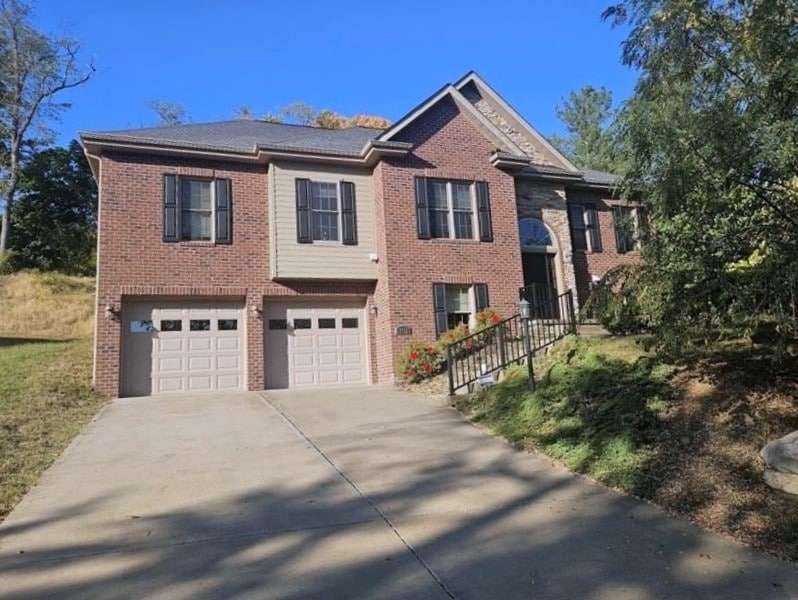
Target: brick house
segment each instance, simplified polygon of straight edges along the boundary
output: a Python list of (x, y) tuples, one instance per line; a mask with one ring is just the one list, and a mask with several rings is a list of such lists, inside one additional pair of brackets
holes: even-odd
[(537, 284), (559, 292), (573, 288), (582, 304), (592, 283), (614, 265), (638, 260), (629, 228), (616, 225), (637, 221), (637, 209), (614, 198), (612, 174), (578, 170), (540, 135), (473, 71), (454, 84), (446, 85), (387, 130), (357, 127), (335, 130), (245, 120), (82, 134), (81, 138), (100, 190), (94, 382), (97, 390), (110, 395), (134, 396), (202, 390), (229, 390), (393, 381), (393, 357), (411, 339), (429, 340), (488, 304), (503, 315), (513, 314), (521, 285)]

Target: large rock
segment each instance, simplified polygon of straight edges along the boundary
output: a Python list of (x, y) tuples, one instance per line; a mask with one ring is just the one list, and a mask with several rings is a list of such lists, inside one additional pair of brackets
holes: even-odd
[(760, 453), (761, 456), (770, 468), (783, 473), (794, 474), (798, 475), (798, 430), (778, 439), (773, 441), (764, 446)]
[(794, 474), (781, 472), (770, 469), (766, 469), (764, 473), (764, 482), (772, 488), (786, 492), (790, 494), (798, 495), (798, 475)]

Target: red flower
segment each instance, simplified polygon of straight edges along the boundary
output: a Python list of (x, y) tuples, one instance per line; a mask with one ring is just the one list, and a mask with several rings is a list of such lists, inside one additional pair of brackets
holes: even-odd
[(468, 341), (466, 346), (468, 350), (473, 348), (473, 342), (469, 341)]
[(467, 327), (465, 328), (464, 329), (464, 334), (467, 335), (469, 334), (469, 328)]
[(493, 315), (492, 320), (492, 321), (494, 324), (499, 322), (500, 320), (499, 316), (497, 315)]
[(482, 319), (486, 319), (486, 314), (484, 311), (480, 313), (480, 318)]
[(414, 374), (413, 373), (411, 370), (408, 370), (407, 373), (407, 377), (413, 377)]
[(449, 333), (448, 336), (448, 338), (452, 340), (454, 339), (454, 335), (453, 333)]
[(411, 352), (409, 356), (410, 360), (414, 361), (418, 359), (418, 353), (414, 351), (412, 352)]
[(430, 368), (429, 364), (425, 363), (423, 366), (424, 369), (428, 371), (430, 370)]
[(431, 366), (430, 365), (426, 365), (425, 368), (427, 372), (428, 373), (432, 373), (433, 370)]
[(433, 354), (434, 352), (434, 348), (432, 346), (428, 346), (426, 350), (428, 354)]

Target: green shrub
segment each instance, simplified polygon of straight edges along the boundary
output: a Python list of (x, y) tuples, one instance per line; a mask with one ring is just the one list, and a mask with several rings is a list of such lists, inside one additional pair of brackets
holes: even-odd
[(415, 383), (439, 373), (442, 367), (443, 359), (438, 345), (416, 341), (412, 341), (405, 346), (395, 359), (395, 372), (400, 380), (410, 383)]
[(0, 275), (7, 275), (12, 273), (18, 270), (16, 266), (14, 254), (12, 250), (7, 250), (0, 254)]
[(493, 308), (487, 307), (477, 313), (476, 318), (476, 333), (497, 324), (501, 321), (501, 316)]
[(586, 303), (584, 312), (587, 316), (595, 318), (603, 327), (613, 334), (624, 335), (647, 330), (652, 326), (653, 316), (649, 305), (652, 300), (652, 295), (644, 276), (644, 267), (636, 265), (624, 265), (612, 269), (605, 274), (592, 291)]

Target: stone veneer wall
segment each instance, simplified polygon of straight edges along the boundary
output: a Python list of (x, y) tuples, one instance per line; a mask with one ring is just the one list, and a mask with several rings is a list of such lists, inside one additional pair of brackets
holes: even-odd
[(520, 131), (498, 110), (484, 99), (473, 85), (463, 87), (461, 92), (466, 99), (495, 126), (504, 133), (535, 163), (553, 166), (562, 167), (562, 165), (554, 161), (538, 142), (531, 140)]
[(556, 258), (558, 273), (558, 283), (561, 293), (569, 289), (576, 291), (577, 285), (573, 262), (573, 255), (566, 201), (565, 187), (555, 184), (521, 180), (516, 180), (516, 195), (518, 219), (532, 217), (540, 219), (549, 227), (556, 239), (558, 250)]

